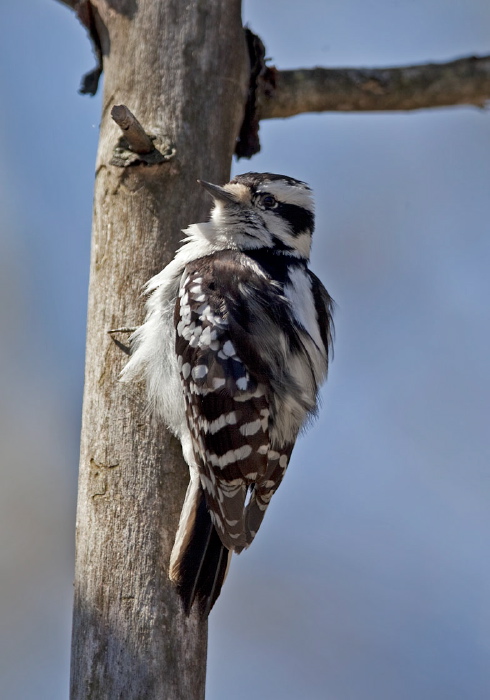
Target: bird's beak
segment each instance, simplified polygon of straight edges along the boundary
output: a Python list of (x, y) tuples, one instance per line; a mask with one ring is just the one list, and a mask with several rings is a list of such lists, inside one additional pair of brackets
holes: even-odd
[(197, 182), (205, 189), (209, 192), (215, 201), (221, 201), (225, 203), (232, 203), (236, 204), (237, 200), (235, 196), (230, 192), (224, 188), (208, 182), (198, 179)]

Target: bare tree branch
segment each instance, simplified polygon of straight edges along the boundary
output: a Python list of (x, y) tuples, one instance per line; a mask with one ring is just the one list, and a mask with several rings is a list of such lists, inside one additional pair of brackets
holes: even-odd
[[(262, 59), (262, 71), (257, 75), (249, 118), (257, 123), (261, 119), (284, 118), (308, 112), (341, 111), (404, 111), (461, 105), (471, 105), (483, 108), (490, 99), (490, 56), (471, 56), (444, 63), (436, 63), (384, 68), (342, 68), (332, 69), (319, 67), (310, 69), (281, 70), (266, 66)], [(82, 85), (81, 93), (95, 94), (101, 70), (100, 53), (90, 14), (91, 5), (90, 0), (57, 0), (75, 10), (83, 24), (89, 29), (98, 61), (96, 69), (86, 76)], [(237, 156), (249, 157), (261, 149), (255, 133), (256, 144), (237, 148)], [(264, 48), (260, 39), (247, 29), (249, 35)], [(251, 137), (245, 133), (240, 135), (243, 141)]]
[(270, 68), (261, 81), (258, 97), (258, 113), (260, 119), (283, 118), (307, 112), (340, 111), (400, 111), (459, 105), (472, 105), (483, 107), (490, 98), (490, 56), (479, 57), (471, 56), (446, 63), (387, 68), (347, 68), (331, 69), (321, 68), (278, 71)]

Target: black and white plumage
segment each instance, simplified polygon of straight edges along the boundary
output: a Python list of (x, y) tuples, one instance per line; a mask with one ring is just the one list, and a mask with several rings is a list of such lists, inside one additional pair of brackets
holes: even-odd
[(312, 192), (306, 184), (282, 175), (246, 173), (222, 187), (201, 182), (215, 200), (210, 222), (190, 225), (184, 243), (170, 264), (148, 282), (147, 320), (132, 336), (133, 354), (123, 373), (123, 380), (145, 379), (150, 405), (182, 443), (183, 454), (190, 470), (190, 481), (170, 562), (169, 576), (177, 585), (188, 613), (195, 599), (206, 616), (220, 593), (232, 553), (244, 550), (254, 539), (270, 501), (281, 482), (299, 431), (316, 411), (319, 386), (326, 378), (332, 330), (332, 299), (308, 266), (314, 219)]

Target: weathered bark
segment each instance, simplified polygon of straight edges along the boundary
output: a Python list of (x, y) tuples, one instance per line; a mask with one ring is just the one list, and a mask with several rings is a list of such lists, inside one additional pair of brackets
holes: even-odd
[[(96, 173), (88, 317), (86, 369), (80, 465), (71, 688), (71, 700), (137, 699), (190, 700), (204, 697), (207, 627), (194, 613), (186, 619), (174, 589), (166, 577), (169, 557), (188, 478), (177, 441), (146, 414), (142, 388), (120, 384), (117, 377), (127, 357), (107, 331), (117, 326), (138, 325), (143, 319), (142, 285), (171, 259), (187, 224), (205, 219), (210, 208), (206, 195), (195, 179), (226, 182), (246, 97), (248, 66), (240, 15), (240, 0), (200, 0), (188, 4), (177, 0), (92, 0), (93, 13), (102, 49), (105, 80), (104, 99)], [(119, 167), (109, 164), (121, 132), (109, 115), (114, 104), (127, 104), (149, 134), (173, 144), (177, 154), (167, 162)]]
[(445, 63), (428, 64), (390, 68), (342, 68), (334, 69), (320, 68), (277, 71), (269, 69), (258, 93), (258, 117), (262, 119), (290, 117), (301, 113), (331, 111), (401, 111), (460, 105), (473, 105), (481, 107), (490, 99), (490, 56), (480, 57), (468, 57)]

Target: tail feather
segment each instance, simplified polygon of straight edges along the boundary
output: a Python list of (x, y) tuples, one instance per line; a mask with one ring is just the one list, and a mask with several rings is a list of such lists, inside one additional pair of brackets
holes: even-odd
[(186, 613), (189, 614), (194, 602), (197, 601), (201, 614), (206, 618), (219, 595), (227, 573), (231, 552), (223, 545), (213, 524), (206, 505), (204, 493), (197, 482), (190, 484), (183, 511), (187, 511), (187, 518), (181, 519), (171, 559), (170, 578), (175, 582)]

